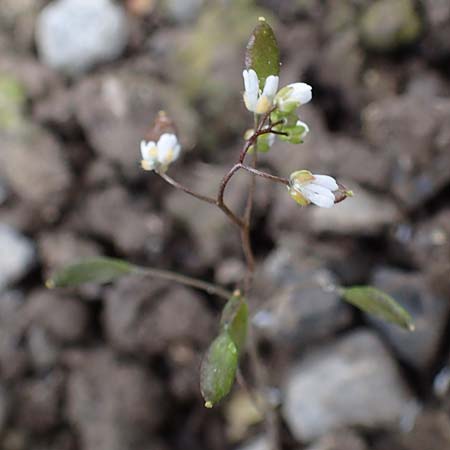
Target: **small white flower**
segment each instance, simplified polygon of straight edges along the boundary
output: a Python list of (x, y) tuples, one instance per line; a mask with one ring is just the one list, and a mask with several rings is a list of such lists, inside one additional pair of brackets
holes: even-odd
[(178, 142), (176, 135), (171, 133), (163, 133), (156, 144), (154, 141), (141, 141), (141, 154), (142, 158), (141, 163), (142, 168), (147, 171), (156, 170), (161, 171), (165, 171), (171, 163), (177, 159), (180, 153), (181, 148)]
[(268, 112), (272, 108), (275, 95), (278, 89), (279, 77), (274, 75), (270, 75), (266, 79), (263, 91), (260, 90), (258, 77), (256, 73), (253, 69), (243, 71), (244, 85), (245, 86), (244, 99), (245, 104), (248, 110), (257, 114), (263, 114)]
[(291, 173), (290, 180), (290, 186), (288, 186), (289, 193), (294, 200), (301, 205), (304, 206), (312, 203), (320, 207), (331, 208), (335, 202), (335, 196), (333, 192), (338, 190), (340, 188), (333, 177), (325, 175), (316, 175), (306, 170), (302, 170)]
[(282, 88), (277, 94), (275, 98), (275, 102), (276, 102), (280, 111), (285, 112), (291, 112), (298, 107), (307, 103), (312, 99), (312, 87), (306, 83), (297, 82), (288, 85)]

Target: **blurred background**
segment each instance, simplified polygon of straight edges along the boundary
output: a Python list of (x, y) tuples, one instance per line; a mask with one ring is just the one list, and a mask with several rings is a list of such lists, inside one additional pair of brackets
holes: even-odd
[[(83, 257), (105, 254), (163, 268), (170, 268), (234, 288), (244, 269), (237, 235), (221, 212), (177, 192), (153, 174), (139, 170), (139, 144), (160, 108), (176, 120), (184, 155), (169, 169), (172, 177), (204, 193), (214, 193), (219, 180), (237, 156), (251, 118), (241, 102), (244, 47), (259, 15), (265, 16), (274, 28), (282, 51), (281, 85), (301, 80), (313, 85), (313, 101), (299, 111), (312, 130), (301, 147), (278, 142), (261, 160), (261, 167), (282, 176), (303, 168), (337, 177), (357, 195), (330, 210), (298, 207), (281, 187), (258, 181), (253, 242), (259, 262), (252, 304), (263, 353), (280, 406), (283, 443), (286, 449), (331, 450), (450, 450), (450, 244), (450, 2), (446, 0), (122, 0), (0, 0), (0, 449), (5, 450), (173, 450), (268, 449), (260, 421), (239, 387), (221, 406), (206, 411), (199, 392), (198, 372), (201, 355), (214, 335), (222, 302), (196, 291), (156, 280), (129, 278), (107, 287), (89, 286), (74, 290), (47, 291), (42, 285), (50, 272)], [(322, 289), (333, 282), (344, 285), (372, 283), (396, 297), (415, 317), (417, 332), (408, 333), (371, 319), (342, 303), (337, 294)], [(248, 176), (235, 178), (226, 195), (234, 208), (242, 208)]]

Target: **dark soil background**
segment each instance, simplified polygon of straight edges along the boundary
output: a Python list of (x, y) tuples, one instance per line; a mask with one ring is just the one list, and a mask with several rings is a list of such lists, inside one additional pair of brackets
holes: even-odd
[[(262, 351), (280, 407), (283, 444), (286, 449), (333, 450), (450, 450), (450, 2), (446, 0), (258, 0), (131, 0), (113, 3), (108, 0), (0, 0), (0, 448), (4, 450), (178, 450), (267, 449), (263, 428), (239, 386), (223, 404), (211, 410), (204, 409), (198, 386), (199, 359), (216, 332), (221, 301), (197, 291), (157, 280), (130, 278), (108, 286), (87, 286), (74, 290), (46, 290), (43, 283), (50, 272), (92, 254), (122, 257), (138, 263), (177, 270), (233, 288), (244, 272), (238, 235), (221, 212), (177, 192), (153, 174), (139, 170), (139, 144), (160, 108), (167, 110), (177, 123), (184, 154), (169, 170), (172, 177), (203, 192), (214, 193), (220, 178), (236, 159), (251, 118), (241, 102), (244, 46), (259, 16), (264, 15), (276, 31), (282, 53), (281, 85), (300, 80), (313, 85), (313, 101), (299, 111), (312, 130), (303, 146), (291, 146), (279, 142), (261, 160), (261, 167), (285, 177), (299, 168), (332, 175), (353, 190), (356, 196), (329, 210), (298, 207), (281, 187), (257, 181), (253, 242), (258, 260), (258, 272), (251, 302)], [(418, 330), (409, 334), (365, 316), (344, 303), (328, 286), (366, 283), (378, 286), (396, 297), (414, 316)], [(234, 208), (242, 208), (249, 179), (238, 175), (226, 195)]]

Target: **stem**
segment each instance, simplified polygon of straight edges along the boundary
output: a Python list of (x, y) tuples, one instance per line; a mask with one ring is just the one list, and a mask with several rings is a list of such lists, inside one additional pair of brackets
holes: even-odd
[[(244, 293), (248, 296), (251, 287), (255, 265), (255, 261), (253, 251), (251, 245), (250, 229), (251, 227), (251, 216), (253, 205), (255, 186), (255, 176), (252, 175), (244, 215), (244, 225), (241, 231), (241, 238), (244, 252), (247, 264), (247, 268), (244, 283)], [(257, 150), (258, 152), (257, 143), (257, 132), (253, 135), (256, 136), (254, 143), (252, 163), (256, 171), (257, 159)], [(263, 126), (265, 119), (262, 119), (258, 126), (258, 118), (256, 114), (254, 117), (255, 129)], [(245, 152), (244, 157), (245, 159)], [(242, 169), (242, 162), (241, 167)]]
[(263, 178), (289, 186), (290, 184), (289, 180), (287, 178), (281, 177), (276, 176), (256, 169), (254, 167), (250, 167), (243, 164), (242, 163), (239, 167), (254, 175), (259, 176)]
[(242, 229), (244, 225), (244, 221), (240, 218), (235, 215), (226, 205), (224, 201), (225, 188), (232, 177), (240, 168), (240, 164), (235, 164), (230, 170), (224, 177), (221, 181), (218, 192), (217, 199), (215, 202), (218, 207), (222, 209), (239, 228)]
[(233, 293), (217, 285), (194, 278), (169, 271), (158, 269), (137, 266), (133, 273), (140, 275), (144, 275), (172, 281), (202, 290), (212, 295), (216, 295), (225, 299), (225, 300), (229, 300), (233, 294)]
[(190, 188), (186, 187), (173, 179), (165, 173), (161, 172), (157, 172), (157, 174), (172, 186), (183, 191), (188, 194), (200, 200), (207, 202), (211, 204), (216, 204), (216, 200), (214, 198), (199, 194), (191, 190)]
[(223, 200), (223, 191), (221, 199), (217, 199), (197, 193), (193, 191), (189, 188), (176, 181), (166, 174), (167, 173), (157, 172), (160, 177), (164, 179), (167, 183), (176, 188), (181, 190), (186, 193), (198, 199), (217, 206), (237, 225), (241, 227), (243, 223), (240, 218), (235, 215), (228, 207)]

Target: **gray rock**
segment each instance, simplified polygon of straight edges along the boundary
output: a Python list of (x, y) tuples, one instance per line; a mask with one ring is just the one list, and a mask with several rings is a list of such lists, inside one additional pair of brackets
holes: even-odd
[(89, 314), (87, 307), (78, 300), (47, 289), (38, 289), (30, 294), (23, 314), (26, 320), (30, 323), (41, 327), (55, 339), (64, 343), (75, 343), (83, 338), (88, 326)]
[(82, 237), (73, 232), (62, 230), (53, 230), (49, 232), (43, 232), (38, 237), (37, 242), (40, 259), (48, 276), (50, 272), (57, 270), (76, 261), (95, 256), (101, 255), (101, 249), (99, 245), (93, 241)]
[(435, 449), (448, 449), (450, 442), (450, 418), (443, 410), (425, 409), (417, 415), (414, 422), (414, 426), (405, 433), (398, 433), (388, 434), (381, 438), (377, 444), (372, 448), (375, 450), (390, 450), (394, 449), (423, 450), (424, 448)]
[(61, 354), (61, 346), (42, 326), (36, 325), (31, 325), (26, 332), (27, 343), (27, 347), (31, 363), (36, 371), (44, 371), (52, 369), (59, 361)]
[(54, 220), (66, 198), (72, 181), (72, 175), (63, 154), (63, 150), (59, 142), (48, 132), (42, 128), (26, 123), (12, 134), (2, 135), (0, 129), (0, 135), (6, 142), (0, 153), (0, 174), (6, 178), (11, 189), (26, 202), (37, 210), (39, 215), (49, 220)]
[(128, 177), (134, 178), (145, 175), (139, 166), (140, 157), (139, 148), (139, 143), (148, 133), (159, 111), (164, 109), (175, 120), (179, 137), (184, 153), (195, 144), (198, 122), (196, 111), (188, 106), (184, 97), (171, 86), (165, 85), (160, 82), (145, 75), (130, 73), (129, 69), (121, 72), (91, 77), (80, 82), (73, 91), (75, 114), (86, 134), (87, 139), (97, 153), (102, 157), (119, 165)]
[[(85, 233), (87, 229), (92, 233), (110, 241), (121, 251), (128, 254), (137, 252), (144, 253), (148, 239), (156, 240), (147, 225), (147, 218), (153, 216), (148, 210), (148, 203), (140, 201), (133, 197), (122, 187), (118, 185), (113, 185), (90, 194), (72, 213), (73, 226), (79, 231)], [(159, 237), (159, 245), (163, 246), (164, 232)]]
[(25, 276), (33, 265), (36, 257), (34, 245), (32, 241), (21, 234), (13, 228), (5, 224), (0, 223), (0, 292), (7, 286), (12, 284)]
[(397, 423), (406, 407), (413, 399), (406, 385), (402, 380), (394, 362), (385, 348), (376, 335), (364, 330), (359, 330), (342, 338), (339, 342), (331, 344), (319, 350), (312, 352), (291, 369), (284, 388), (284, 399), (283, 414), (292, 432), (297, 438), (308, 441), (319, 437), (330, 431), (348, 426), (362, 426), (371, 429), (386, 426), (393, 426)]
[(23, 328), (20, 321), (22, 309), (24, 302), (23, 295), (18, 291), (7, 291), (0, 294), (0, 372), (2, 379), (8, 380), (20, 377), (26, 370), (28, 363), (28, 358), (23, 343)]
[(306, 450), (367, 450), (367, 446), (360, 436), (353, 432), (349, 430), (342, 430), (342, 431), (331, 433), (326, 435), (319, 439), (312, 445), (307, 447)]
[(6, 185), (6, 184), (0, 177), (0, 207), (7, 199), (8, 195), (8, 191)]
[(4, 428), (8, 419), (10, 406), (10, 401), (8, 392), (6, 388), (2, 385), (0, 385), (0, 431), (3, 435)]
[(157, 379), (146, 369), (132, 362), (120, 362), (110, 352), (103, 350), (95, 350), (74, 355), (73, 365), (68, 382), (67, 410), (69, 419), (79, 432), (81, 448), (88, 450), (132, 450), (138, 448), (151, 448), (152, 436), (151, 432), (160, 424), (164, 417), (165, 411), (165, 403), (162, 397), (162, 391)]
[(40, 56), (45, 63), (51, 67), (71, 75), (79, 75), (98, 63), (109, 61), (118, 57), (125, 48), (128, 38), (128, 29), (126, 16), (122, 8), (109, 0), (59, 0), (48, 5), (39, 15), (36, 26), (36, 42)]
[[(335, 167), (332, 173), (338, 180), (349, 180), (354, 181), (361, 185), (377, 189), (380, 192), (387, 191), (389, 179), (390, 161), (380, 152), (375, 151), (367, 145), (364, 141), (351, 138), (345, 135), (336, 135), (333, 141), (333, 149), (336, 155), (335, 162)], [(362, 167), (370, 167), (370, 170), (361, 170)]]
[(107, 294), (106, 301), (106, 307), (103, 319), (108, 336), (115, 347), (124, 352), (140, 355), (153, 355), (167, 351), (170, 347), (181, 343), (187, 346), (201, 347), (206, 346), (213, 333), (214, 323), (212, 316), (192, 290), (177, 285), (167, 290), (167, 283), (158, 282), (154, 279), (137, 279), (135, 277), (121, 279)]
[(428, 28), (423, 43), (425, 56), (435, 62), (438, 61), (445, 61), (450, 53), (450, 4), (445, 0), (424, 0), (423, 3), (424, 6), (428, 24)]
[[(351, 28), (344, 31), (334, 33), (326, 45), (321, 48), (321, 58), (316, 58), (314, 62), (316, 67), (318, 82), (330, 89), (336, 90), (339, 94), (339, 100), (344, 103), (344, 108), (359, 113), (362, 103), (362, 92), (360, 88), (360, 80), (364, 62), (364, 53), (360, 47), (357, 30)], [(336, 11), (341, 11), (344, 2), (340, 2), (336, 7)], [(342, 65), (342, 59), (345, 59), (346, 64)], [(340, 127), (339, 123), (334, 126)]]
[[(28, 446), (24, 446), (28, 450), (77, 450), (77, 440), (74, 434), (71, 430), (64, 429), (57, 432), (50, 433), (46, 433), (38, 438), (34, 436), (33, 437), (28, 444)], [(10, 450), (22, 450), (22, 448), (14, 448)]]
[(377, 0), (370, 5), (362, 16), (360, 23), (360, 33), (362, 40), (368, 48), (379, 51), (392, 51), (414, 42), (419, 38), (423, 25), (412, 0)]
[(60, 410), (60, 405), (62, 400), (64, 384), (64, 379), (62, 373), (54, 371), (41, 379), (36, 379), (24, 381), (20, 386), (17, 402), (17, 422), (26, 429), (38, 433), (44, 433), (50, 431), (60, 424), (62, 418)]
[(380, 330), (395, 349), (402, 360), (417, 368), (424, 370), (430, 367), (438, 351), (441, 340), (445, 331), (450, 305), (446, 297), (441, 297), (434, 295), (421, 274), (416, 272), (409, 272), (385, 267), (377, 269), (374, 274), (372, 280), (373, 285), (383, 290), (392, 296), (405, 308), (409, 311), (413, 318), (416, 328), (413, 333), (405, 331), (380, 320), (372, 318), (370, 319)]
[(396, 223), (400, 217), (400, 212), (394, 203), (386, 197), (376, 194), (340, 179), (347, 186), (353, 190), (355, 195), (336, 205), (329, 209), (313, 207), (308, 215), (308, 223), (311, 230), (316, 233), (327, 232), (339, 234), (352, 234), (371, 235), (379, 233), (388, 226)]
[(164, 8), (167, 16), (171, 19), (179, 23), (186, 23), (194, 21), (198, 17), (202, 7), (204, 3), (204, 0), (165, 0)]
[(450, 182), (450, 174), (446, 168), (450, 162), (450, 156), (448, 149), (450, 142), (450, 102), (445, 98), (432, 97), (424, 101), (423, 97), (415, 95), (388, 98), (371, 104), (363, 111), (363, 130), (370, 143), (390, 161), (389, 182), (390, 188), (399, 200), (407, 207), (414, 208), (431, 198)]
[(253, 316), (253, 322), (261, 331), (265, 335), (272, 339), (295, 347), (302, 348), (313, 341), (327, 336), (349, 324), (351, 320), (351, 312), (333, 289), (338, 282), (334, 274), (327, 270), (320, 261), (304, 255), (304, 250), (298, 244), (298, 235), (293, 236), (285, 236), (278, 248), (269, 254), (256, 276), (255, 295), (264, 306)]
[(268, 450), (270, 449), (270, 445), (266, 437), (264, 436), (259, 436), (247, 442), (237, 448), (237, 450)]

